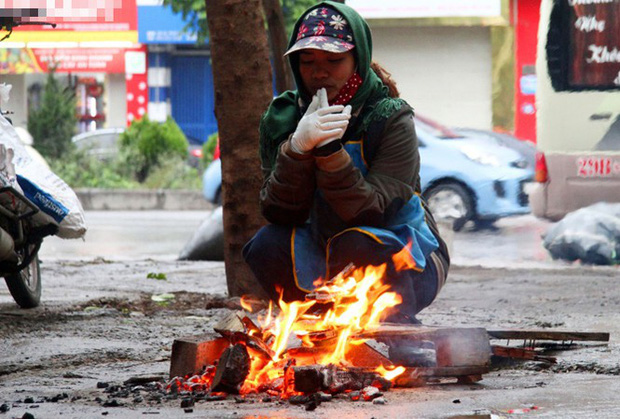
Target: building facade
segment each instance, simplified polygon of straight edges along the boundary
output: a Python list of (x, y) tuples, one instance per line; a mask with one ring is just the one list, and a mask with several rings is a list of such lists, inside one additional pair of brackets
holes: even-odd
[[(49, 69), (54, 66), (58, 78), (75, 91), (78, 104), (79, 131), (87, 131), (102, 127), (124, 126), (146, 113), (148, 100), (146, 48), (138, 43), (136, 0), (122, 0), (120, 8), (100, 10), (106, 12), (82, 18), (75, 16), (53, 17), (58, 26), (22, 26), (15, 28), (9, 39), (0, 44), (0, 69), (1, 81), (12, 85), (10, 108), (13, 113), (13, 121), (18, 126), (27, 126), (28, 109), (37, 106)], [(40, 21), (53, 20), (41, 17), (34, 20)]]

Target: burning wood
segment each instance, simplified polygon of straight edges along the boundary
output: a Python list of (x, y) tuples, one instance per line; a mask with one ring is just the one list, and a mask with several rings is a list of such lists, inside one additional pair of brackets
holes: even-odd
[[(377, 328), (383, 312), (401, 302), (400, 296), (392, 292), (381, 281), (385, 271), (385, 266), (356, 269), (352, 264), (333, 278), (319, 285), (314, 293), (309, 295), (306, 301), (279, 302), (279, 315), (275, 315), (272, 307), (254, 320), (247, 314), (240, 312), (231, 313), (213, 328), (232, 345), (221, 353), (215, 371), (210, 370), (210, 389), (243, 394), (263, 391), (274, 392), (286, 399), (295, 394), (322, 390), (330, 393), (348, 390), (360, 390), (374, 383), (378, 388), (386, 389), (391, 386), (390, 380), (381, 375), (395, 375), (393, 366), (389, 360), (364, 344), (365, 339), (352, 337), (357, 334)], [(322, 378), (312, 378), (313, 371), (319, 371)]]
[[(316, 290), (303, 301), (286, 302), (280, 299), (277, 316), (271, 304), (265, 312), (257, 314), (238, 312), (232, 313), (214, 327), (215, 331), (226, 339), (229, 347), (218, 353), (219, 359), (201, 376), (191, 377), (188, 387), (182, 387), (179, 379), (175, 382), (182, 390), (201, 389), (246, 395), (252, 393), (265, 393), (285, 399), (296, 398), (317, 393), (332, 394), (354, 391), (353, 398), (370, 401), (397, 383), (402, 386), (420, 385), (426, 377), (450, 374), (467, 377), (471, 382), (481, 379), (481, 374), (488, 371), (489, 360), (491, 351), (486, 330), (478, 328), (465, 329), (424, 327), (407, 325), (387, 325), (379, 323), (386, 310), (401, 303), (401, 298), (382, 282), (386, 265), (376, 267), (357, 268), (349, 266), (333, 278), (317, 285)], [(386, 340), (431, 343), (434, 368), (414, 368), (394, 365), (386, 356), (367, 344), (369, 339)]]
[(249, 373), (250, 367), (250, 359), (246, 345), (241, 344), (235, 344), (224, 351), (218, 363), (212, 384), (211, 384), (213, 391), (221, 391), (231, 393), (238, 393), (241, 386), (245, 380)]
[(353, 367), (345, 369), (339, 368), (333, 365), (324, 366), (322, 365), (310, 365), (308, 366), (293, 367), (294, 383), (294, 390), (298, 392), (307, 393), (314, 393), (323, 391), (334, 394), (350, 390), (361, 390), (367, 387), (372, 386), (378, 390), (387, 390), (392, 387), (392, 383), (378, 372), (363, 368)]

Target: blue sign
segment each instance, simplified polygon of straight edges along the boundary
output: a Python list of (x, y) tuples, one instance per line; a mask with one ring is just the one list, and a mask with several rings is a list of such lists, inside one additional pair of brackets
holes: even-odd
[(138, 42), (145, 44), (195, 44), (197, 40), (197, 34), (184, 30), (187, 24), (183, 19), (182, 14), (173, 12), (170, 5), (166, 6), (162, 5), (138, 5)]

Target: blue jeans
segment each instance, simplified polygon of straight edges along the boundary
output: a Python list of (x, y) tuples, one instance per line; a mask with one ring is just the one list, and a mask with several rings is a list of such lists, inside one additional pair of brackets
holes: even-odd
[[(447, 263), (436, 251), (434, 257), (427, 258), (426, 268), (421, 272), (410, 270), (396, 272), (392, 262), (392, 255), (403, 249), (391, 248), (374, 240), (367, 235), (356, 231), (348, 231), (334, 238), (330, 243), (329, 277), (333, 277), (351, 262), (357, 267), (387, 263), (387, 268), (384, 282), (391, 286), (391, 290), (402, 296), (402, 303), (392, 309), (385, 321), (404, 323), (417, 323), (415, 315), (430, 304), (436, 297), (447, 273)], [(255, 276), (272, 300), (277, 301), (280, 295), (276, 289), (282, 289), (284, 301), (303, 300), (306, 292), (298, 288), (294, 280), (291, 250), (291, 241), (292, 227), (270, 224), (260, 229), (256, 234), (244, 247), (243, 255)]]

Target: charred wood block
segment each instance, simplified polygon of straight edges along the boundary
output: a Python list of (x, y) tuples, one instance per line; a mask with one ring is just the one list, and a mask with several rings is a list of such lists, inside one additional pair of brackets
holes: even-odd
[(289, 398), (289, 403), (295, 405), (299, 405), (307, 403), (311, 400), (310, 397), (302, 395), (294, 395)]
[(369, 386), (374, 386), (381, 390), (388, 390), (391, 386), (391, 382), (382, 377), (377, 373), (368, 369), (354, 367), (345, 369), (332, 365), (325, 366), (321, 365), (310, 365), (306, 366), (297, 366), (293, 367), (294, 381), (294, 390), (305, 393), (312, 393), (324, 390), (334, 394), (350, 390), (354, 390), (358, 391)]
[(370, 386), (374, 386), (380, 389), (385, 390), (389, 389), (391, 385), (390, 381), (383, 378), (378, 373), (361, 368), (349, 368), (345, 370), (337, 368), (331, 367), (325, 381), (328, 386), (329, 391), (333, 394), (348, 390), (361, 390), (365, 387)]
[(323, 389), (323, 374), (321, 371), (322, 367), (315, 365), (305, 366), (293, 367), (294, 381), (294, 389), (299, 392), (306, 393), (314, 393)]
[(259, 352), (264, 359), (271, 360), (275, 355), (273, 352), (268, 346), (261, 338), (254, 336), (248, 334), (243, 332), (232, 332), (228, 337), (233, 344), (244, 343), (247, 347), (255, 350)]
[(250, 367), (250, 358), (245, 345), (241, 344), (237, 344), (226, 349), (223, 353), (218, 363), (212, 386), (213, 391), (220, 392), (224, 392), (236, 394), (245, 380), (249, 373)]
[(175, 339), (172, 346), (170, 373), (170, 378), (177, 377), (184, 377), (189, 375), (200, 374), (207, 366), (212, 365), (218, 360), (226, 348), (230, 346), (229, 341), (224, 338), (218, 338), (214, 339), (213, 336), (203, 335), (198, 336)]

